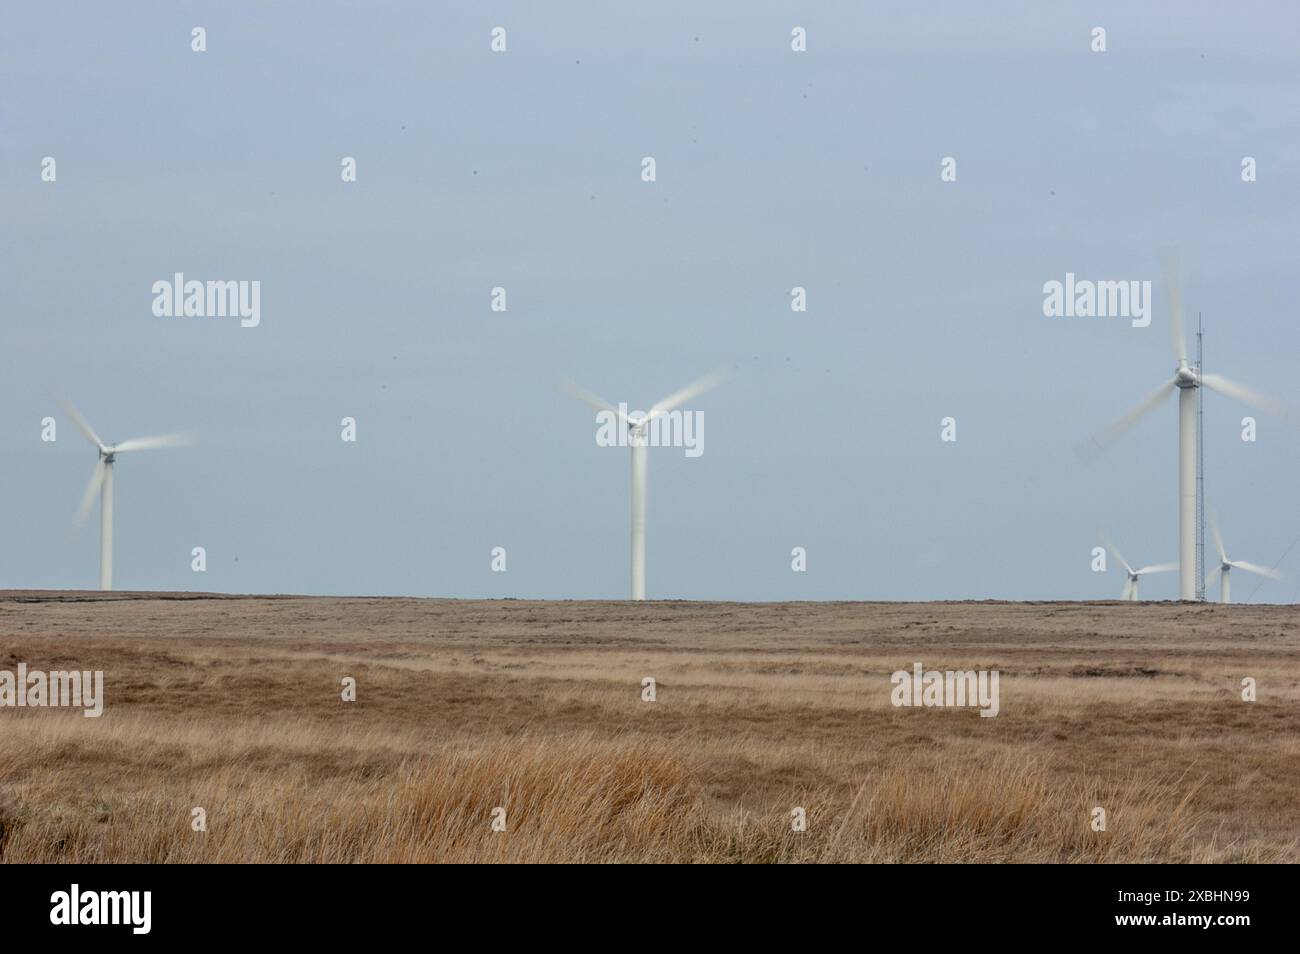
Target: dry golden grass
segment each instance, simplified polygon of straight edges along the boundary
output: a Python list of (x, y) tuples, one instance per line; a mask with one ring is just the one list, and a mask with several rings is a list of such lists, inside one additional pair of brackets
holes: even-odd
[[(904, 862), (1144, 862), (1297, 860), (1300, 825), (1300, 620), (1290, 607), (1082, 604), (625, 604), (303, 599), (211, 599), (0, 593), (0, 667), (104, 669), (107, 703), (100, 720), (61, 710), (0, 709), (0, 860), (11, 862)], [(983, 720), (973, 710), (894, 709), (887, 675), (916, 661), (930, 668), (1000, 668), (1001, 715)], [(1244, 675), (1259, 682), (1259, 702), (1239, 700)], [(338, 697), (343, 676), (359, 680), (356, 704)], [(641, 702), (641, 678), (658, 679), (658, 701)], [(194, 805), (207, 809), (207, 833), (189, 827)], [(809, 830), (792, 832), (789, 813), (804, 807)], [(1106, 832), (1089, 827), (1094, 805), (1107, 811)], [(491, 812), (506, 808), (506, 832), (491, 831)]]

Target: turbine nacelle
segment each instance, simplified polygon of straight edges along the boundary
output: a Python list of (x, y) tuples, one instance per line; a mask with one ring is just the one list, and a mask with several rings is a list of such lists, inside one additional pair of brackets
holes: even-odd
[(649, 447), (649, 428), (650, 420), (648, 416), (634, 418), (629, 417), (625, 419), (628, 431), (628, 443), (630, 447), (637, 448)]
[(1180, 389), (1195, 388), (1200, 385), (1200, 381), (1196, 371), (1190, 367), (1185, 359), (1181, 359), (1178, 367), (1176, 370), (1173, 383)]

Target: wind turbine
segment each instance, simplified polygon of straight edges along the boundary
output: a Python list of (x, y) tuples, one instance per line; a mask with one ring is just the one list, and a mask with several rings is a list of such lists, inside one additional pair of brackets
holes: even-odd
[(1103, 541), (1106, 547), (1123, 566), (1128, 575), (1120, 596), (1121, 600), (1138, 601), (1138, 581), (1140, 577), (1151, 573), (1168, 572), (1178, 569), (1178, 564), (1174, 563), (1157, 564), (1135, 569), (1129, 564), (1107, 536), (1103, 534)]
[(599, 412), (610, 413), (626, 427), (631, 454), (630, 536), (631, 600), (645, 600), (645, 526), (647, 465), (646, 450), (647, 429), (652, 421), (718, 385), (726, 376), (725, 369), (718, 368), (653, 405), (647, 413), (627, 412), (624, 407), (616, 408), (600, 397), (568, 380), (560, 383), (566, 392)]
[(1180, 283), (1173, 262), (1166, 262), (1165, 275), (1169, 304), (1171, 341), (1178, 364), (1173, 377), (1112, 425), (1092, 437), (1082, 448), (1085, 454), (1095, 454), (1107, 448), (1175, 390), (1179, 391), (1179, 489), (1178, 493), (1180, 600), (1196, 599), (1196, 567), (1195, 552), (1196, 506), (1196, 389), (1203, 385), (1241, 402), (1278, 415), (1287, 415), (1287, 408), (1282, 403), (1231, 381), (1221, 375), (1201, 373), (1189, 365), (1184, 329)]
[(101, 520), (100, 563), (100, 590), (112, 590), (113, 490), (113, 472), (117, 454), (122, 452), (188, 445), (197, 442), (194, 434), (182, 433), (132, 439), (111, 445), (105, 443), (71, 402), (65, 399), (59, 400), (80, 431), (98, 450), (98, 459), (76, 515), (77, 525), (84, 522), (92, 506), (96, 491), (100, 492)]
[(1220, 602), (1224, 604), (1230, 603), (1230, 569), (1237, 568), (1275, 580), (1283, 579), (1280, 573), (1246, 561), (1230, 560), (1227, 556), (1215, 517), (1210, 513), (1210, 524), (1215, 544), (1220, 556), (1220, 563), (1206, 578), (1207, 588), (1217, 575), (1220, 579)]

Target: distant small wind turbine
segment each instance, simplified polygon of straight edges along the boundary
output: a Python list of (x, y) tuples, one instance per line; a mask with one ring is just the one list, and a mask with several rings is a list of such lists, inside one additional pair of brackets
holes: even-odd
[(1180, 283), (1173, 261), (1165, 265), (1172, 345), (1178, 364), (1173, 377), (1112, 425), (1092, 437), (1080, 450), (1086, 457), (1106, 449), (1175, 390), (1179, 390), (1179, 488), (1178, 492), (1180, 599), (1193, 601), (1196, 597), (1195, 533), (1196, 529), (1196, 389), (1203, 385), (1234, 399), (1268, 412), (1283, 416), (1290, 414), (1286, 405), (1216, 374), (1200, 373), (1189, 364), (1184, 329)]
[(566, 392), (596, 410), (611, 413), (627, 427), (632, 459), (631, 470), (630, 536), (631, 540), (631, 600), (645, 600), (645, 528), (647, 464), (646, 453), (647, 428), (650, 422), (716, 386), (726, 377), (725, 369), (716, 369), (653, 405), (644, 415), (634, 416), (623, 412), (595, 394), (568, 380), (562, 381), (561, 385)]
[(1120, 595), (1120, 600), (1138, 601), (1138, 582), (1140, 577), (1151, 573), (1168, 572), (1178, 569), (1178, 564), (1174, 563), (1157, 564), (1135, 569), (1128, 563), (1109, 538), (1103, 533), (1103, 541), (1106, 547), (1123, 566), (1127, 574), (1127, 578)]
[(82, 524), (88, 515), (97, 490), (100, 494), (101, 518), (100, 562), (100, 590), (112, 590), (113, 495), (113, 467), (117, 454), (122, 452), (188, 445), (196, 442), (196, 436), (188, 432), (127, 440), (114, 445), (105, 444), (74, 405), (66, 399), (59, 400), (80, 431), (98, 449), (98, 459), (76, 515), (76, 524)]
[(1206, 578), (1207, 589), (1217, 575), (1220, 581), (1220, 602), (1224, 604), (1230, 603), (1230, 570), (1236, 568), (1275, 580), (1282, 580), (1282, 575), (1275, 571), (1249, 562), (1228, 559), (1214, 514), (1210, 513), (1210, 524), (1215, 544), (1220, 556), (1220, 563)]

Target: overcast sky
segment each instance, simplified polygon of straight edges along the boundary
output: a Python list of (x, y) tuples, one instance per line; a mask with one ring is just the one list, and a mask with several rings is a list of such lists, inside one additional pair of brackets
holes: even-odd
[[(0, 40), (0, 587), (94, 588), (98, 570), (98, 507), (76, 537), (68, 529), (96, 457), (49, 395), (61, 387), (107, 441), (193, 428), (198, 447), (123, 454), (116, 465), (115, 584), (121, 589), (619, 599), (628, 593), (628, 450), (596, 446), (593, 412), (555, 388), (557, 374), (640, 409), (718, 365), (733, 369), (731, 380), (689, 405), (705, 417), (704, 454), (649, 450), (648, 596), (705, 599), (1067, 599), (1117, 597), (1122, 574), (1091, 572), (1091, 550), (1106, 527), (1132, 563), (1177, 559), (1176, 406), (1172, 399), (1091, 465), (1072, 450), (1172, 375), (1160, 254), (1180, 255), (1189, 318), (1204, 314), (1206, 367), (1300, 405), (1295, 375), (1300, 348), (1300, 9), (1291, 4), (364, 3), (168, 3), (11, 3)], [(1300, 429), (1210, 394), (1206, 403), (1206, 487), (1232, 556), (1282, 569), (1285, 583), (1234, 576), (1233, 598), (1290, 603), (1300, 592)], [(1066, 276), (1155, 282), (1154, 321), (1044, 317), (1042, 286)], [(178, 271), (193, 279), (261, 282), (261, 320), (155, 317), (151, 286)], [(1144, 597), (1175, 598), (1177, 573), (1144, 579)], [(1239, 439), (1244, 415), (1259, 418), (1257, 442)], [(191, 572), (192, 547), (207, 548), (207, 573)], [(40, 441), (44, 416), (58, 418), (57, 442)], [(807, 313), (790, 310), (793, 287), (807, 288)], [(491, 572), (494, 546), (507, 549), (507, 573)], [(940, 441), (942, 418), (956, 418), (957, 442)], [(807, 548), (807, 572), (791, 572), (794, 546)], [(495, 26), (506, 28), (507, 53), (489, 49)], [(357, 419), (357, 441), (339, 439), (344, 416)], [(791, 51), (792, 28), (806, 28), (807, 52)], [(957, 181), (941, 182), (942, 158), (956, 158)], [(495, 286), (507, 290), (507, 312), (489, 309)], [(191, 50), (193, 27), (206, 28), (206, 53)], [(1256, 159), (1258, 182), (1241, 181), (1245, 156)], [(56, 182), (41, 181), (43, 157), (56, 159)], [(347, 156), (357, 159), (357, 182), (340, 180)], [(1106, 53), (1091, 52), (1096, 26), (1106, 28)], [(645, 156), (655, 157), (657, 181), (641, 180)]]

